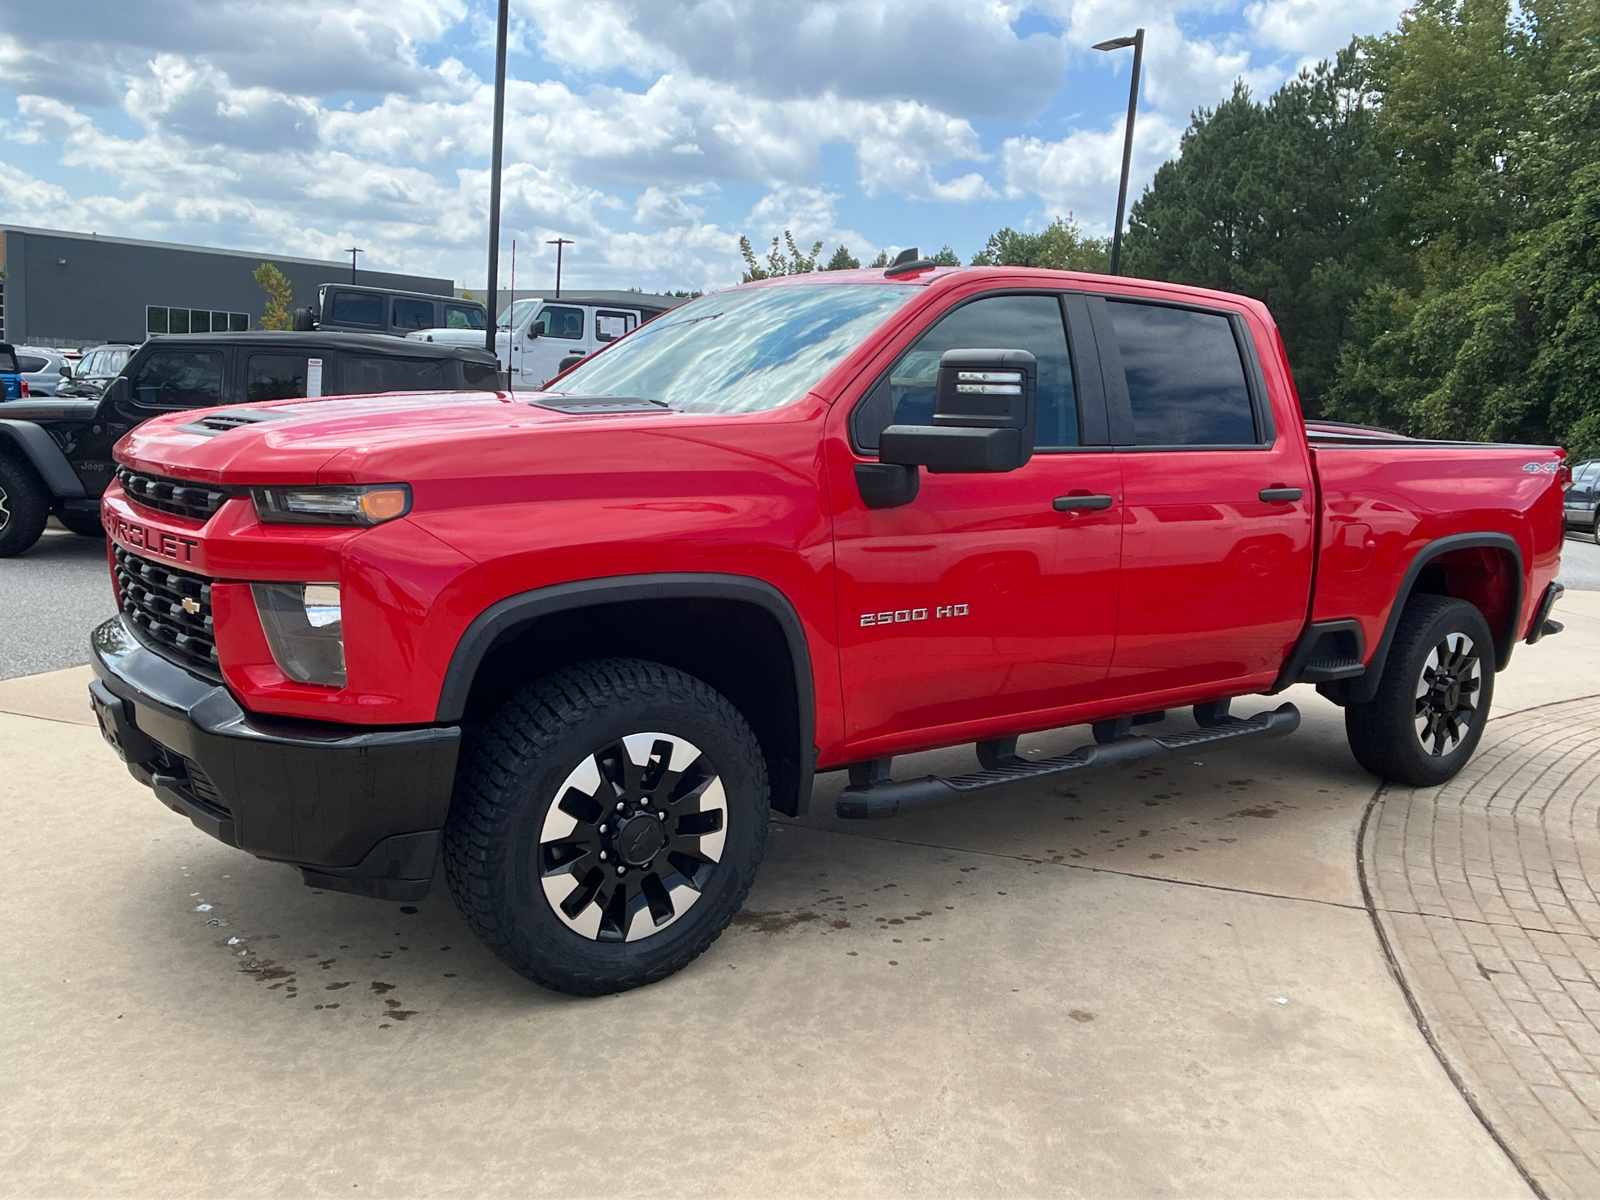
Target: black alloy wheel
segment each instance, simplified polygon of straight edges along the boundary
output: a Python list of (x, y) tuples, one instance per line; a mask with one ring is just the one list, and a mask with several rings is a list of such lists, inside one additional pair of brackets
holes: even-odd
[(1465, 632), (1451, 632), (1432, 649), (1416, 682), (1415, 725), (1418, 738), (1425, 752), (1434, 757), (1441, 757), (1457, 749), (1477, 718), (1477, 702), (1482, 691), (1482, 650)]
[(1490, 631), (1479, 609), (1464, 600), (1438, 595), (1413, 595), (1405, 605), (1376, 693), (1370, 702), (1347, 704), (1344, 717), (1351, 750), (1363, 768), (1383, 778), (1412, 786), (1437, 786), (1454, 777), (1471, 757), (1483, 733), (1493, 696), (1495, 652)]
[(659, 933), (683, 916), (696, 903), (725, 846), (728, 809), (722, 781), (697, 746), (670, 733), (632, 733), (586, 757), (558, 787), (541, 829), (538, 868), (542, 890), (556, 916), (574, 932), (596, 941), (637, 941)]
[(760, 744), (737, 708), (703, 681), (658, 663), (605, 658), (556, 671), (519, 689), (480, 726), (468, 729), (444, 840), (444, 863), (452, 895), (476, 935), (512, 969), (547, 988), (579, 995), (610, 994), (664, 978), (687, 965), (717, 938), (743, 903), (764, 850), (770, 795)]

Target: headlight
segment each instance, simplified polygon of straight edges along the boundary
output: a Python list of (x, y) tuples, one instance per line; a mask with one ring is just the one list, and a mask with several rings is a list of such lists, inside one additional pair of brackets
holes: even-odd
[(284, 674), (295, 681), (340, 688), (346, 684), (340, 591), (337, 584), (252, 584), (252, 589), (261, 621), (275, 661)]
[(371, 526), (406, 515), (411, 506), (411, 490), (404, 484), (321, 487), (260, 487), (252, 489), (257, 515), (265, 523)]

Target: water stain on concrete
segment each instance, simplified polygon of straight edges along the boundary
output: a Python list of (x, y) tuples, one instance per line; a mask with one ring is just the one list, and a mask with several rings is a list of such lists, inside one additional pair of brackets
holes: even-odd
[(774, 935), (786, 932), (801, 924), (817, 920), (817, 913), (807, 910), (795, 912), (767, 911), (745, 909), (735, 915), (732, 923), (737, 926), (770, 935)]

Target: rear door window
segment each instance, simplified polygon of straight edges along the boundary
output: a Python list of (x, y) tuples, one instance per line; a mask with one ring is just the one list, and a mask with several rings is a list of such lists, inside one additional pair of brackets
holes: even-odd
[(1143, 446), (1203, 446), (1254, 445), (1259, 440), (1247, 377), (1231, 320), (1222, 314), (1108, 298), (1108, 308), (1120, 349), (1132, 414), (1134, 443)]
[(346, 395), (371, 393), (444, 390), (449, 386), (444, 370), (445, 360), (348, 354), (342, 356), (340, 393)]
[(383, 325), (384, 296), (342, 291), (335, 293), (328, 320), (339, 324), (364, 325), (381, 329)]
[(302, 354), (250, 354), (246, 374), (246, 398), (249, 402), (306, 397), (308, 355)]
[(392, 327), (409, 330), (432, 328), (436, 325), (433, 302), (409, 298), (395, 297), (392, 303)]
[(486, 329), (486, 323), (484, 311), (474, 306), (446, 304), (445, 309), (445, 328)]
[(1038, 409), (1035, 446), (1040, 450), (1071, 448), (1080, 445), (1078, 407), (1072, 367), (1059, 298), (1053, 295), (1005, 295), (976, 299), (945, 315), (904, 352), (855, 413), (855, 437), (863, 449), (877, 451), (881, 430), (891, 424), (931, 425), (933, 416), (935, 385), (940, 358), (946, 350), (987, 348), (1027, 350), (1036, 360)]
[(584, 333), (584, 314), (582, 309), (559, 306), (545, 306), (534, 321), (533, 326), (541, 336), (573, 340), (582, 340)]
[(217, 405), (222, 401), (223, 379), (223, 354), (219, 351), (172, 350), (154, 350), (137, 368), (129, 382), (133, 401), (143, 407), (178, 409)]
[(598, 310), (595, 315), (595, 333), (597, 342), (605, 343), (616, 340), (637, 327), (638, 319), (636, 314), (629, 312)]

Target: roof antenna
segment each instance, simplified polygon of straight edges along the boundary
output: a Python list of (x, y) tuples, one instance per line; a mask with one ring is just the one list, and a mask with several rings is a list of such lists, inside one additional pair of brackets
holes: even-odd
[(932, 269), (937, 265), (933, 260), (921, 258), (919, 248), (913, 247), (901, 251), (885, 270), (885, 278)]

